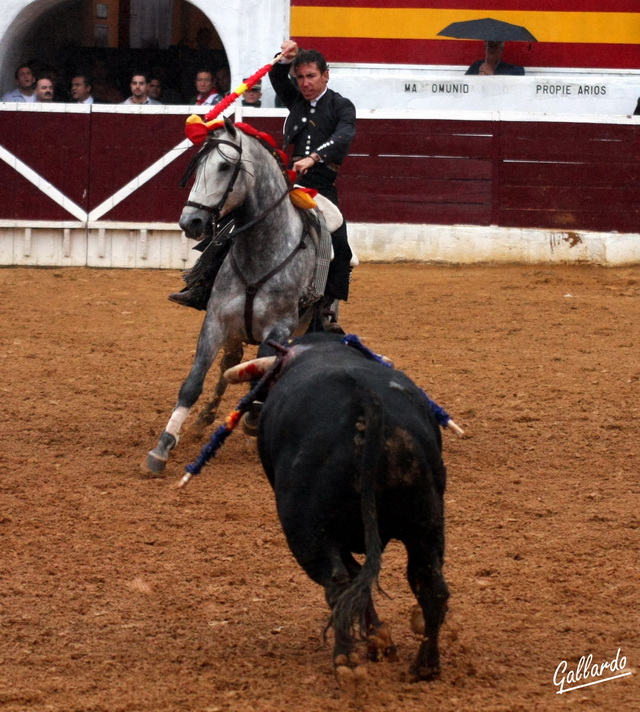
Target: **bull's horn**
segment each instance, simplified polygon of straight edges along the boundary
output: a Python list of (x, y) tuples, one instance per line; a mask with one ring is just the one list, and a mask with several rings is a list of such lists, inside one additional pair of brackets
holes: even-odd
[(452, 430), (457, 436), (461, 438), (464, 437), (464, 430), (457, 425), (454, 421), (450, 419), (446, 424), (446, 427)]
[(224, 373), (225, 379), (230, 383), (238, 383), (250, 381), (263, 376), (266, 372), (276, 361), (276, 356), (269, 356), (251, 360), (237, 365), (228, 369)]

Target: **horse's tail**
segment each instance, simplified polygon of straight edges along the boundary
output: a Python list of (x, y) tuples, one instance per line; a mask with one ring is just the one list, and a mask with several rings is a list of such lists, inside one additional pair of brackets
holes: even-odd
[(364, 532), (365, 562), (356, 576), (339, 597), (334, 607), (330, 622), (336, 630), (359, 628), (362, 637), (366, 635), (365, 613), (371, 597), (373, 584), (377, 582), (381, 568), (383, 548), (379, 533), (376, 496), (376, 482), (380, 468), (384, 446), (384, 412), (380, 398), (368, 389), (358, 386), (355, 401), (361, 403), (361, 413), (356, 427), (362, 431), (362, 436), (357, 436), (357, 440), (361, 442), (361, 453), (357, 464), (360, 489), (361, 516)]

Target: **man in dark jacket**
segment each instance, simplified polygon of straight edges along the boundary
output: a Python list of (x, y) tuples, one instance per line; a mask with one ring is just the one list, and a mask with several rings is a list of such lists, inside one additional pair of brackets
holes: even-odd
[[(284, 146), (293, 145), (292, 167), (298, 174), (297, 184), (316, 190), (338, 206), (338, 196), (335, 183), (341, 164), (347, 155), (355, 133), (356, 112), (353, 103), (327, 87), (329, 72), (325, 58), (316, 50), (300, 50), (294, 41), (288, 40), (282, 46), (283, 59), (273, 67), (269, 74), (272, 85), (279, 99), (289, 111), (284, 130)], [(326, 303), (330, 304), (336, 299), (348, 299), (350, 266), (352, 255), (347, 238), (346, 222), (341, 225), (332, 235), (334, 257), (330, 267), (325, 291)], [(289, 69), (293, 69), (297, 87), (289, 80)]]
[(504, 49), (504, 42), (488, 41), (485, 44), (485, 59), (478, 60), (469, 67), (465, 74), (470, 75), (502, 75), (523, 76), (525, 72), (524, 68), (520, 66), (507, 63), (502, 60)]

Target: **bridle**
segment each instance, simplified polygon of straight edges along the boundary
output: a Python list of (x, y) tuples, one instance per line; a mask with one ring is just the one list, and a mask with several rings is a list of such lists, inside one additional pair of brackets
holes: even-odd
[(227, 145), (238, 151), (238, 160), (234, 166), (233, 173), (225, 191), (220, 200), (215, 206), (209, 206), (189, 200), (184, 203), (185, 207), (191, 207), (211, 213), (217, 224), (220, 218), (220, 213), (229, 195), (233, 189), (239, 174), (241, 168), (242, 148), (241, 143), (240, 145), (224, 139), (214, 139), (209, 139), (217, 149), (222, 144)]
[[(299, 250), (306, 248), (306, 232), (303, 220), (303, 228), (301, 237), (298, 243), (284, 260), (260, 279), (250, 283), (243, 274), (233, 254), (233, 248), (229, 253), (230, 264), (234, 272), (245, 288), (245, 306), (244, 310), (245, 328), (249, 343), (259, 344), (254, 338), (252, 329), (254, 301), (259, 289), (270, 279), (283, 269), (295, 256)], [(210, 206), (192, 201), (187, 201), (184, 205), (208, 212), (212, 214), (212, 224), (216, 226), (220, 218), (220, 212), (233, 189), (240, 172), (242, 160), (242, 145), (223, 139), (209, 138), (215, 148), (222, 144), (227, 145), (238, 151), (238, 158), (229, 182), (225, 191), (217, 205)], [(262, 220), (284, 201), (294, 187), (288, 184), (285, 191), (272, 205), (256, 217), (243, 225), (233, 229), (228, 239), (234, 240), (237, 235), (247, 230)]]
[[(214, 206), (209, 206), (204, 204), (189, 200), (184, 203), (184, 207), (191, 207), (208, 212), (212, 214), (212, 221), (215, 226), (220, 219), (220, 213), (230, 194), (233, 190), (241, 169), (242, 159), (242, 145), (223, 139), (209, 138), (216, 148), (222, 144), (232, 147), (238, 152), (238, 161), (235, 163), (232, 175), (224, 193), (218, 203)], [(259, 215), (244, 225), (234, 229), (233, 234), (235, 236), (244, 231), (252, 227), (263, 219), (280, 205), (293, 188), (288, 185), (282, 195), (268, 208)]]

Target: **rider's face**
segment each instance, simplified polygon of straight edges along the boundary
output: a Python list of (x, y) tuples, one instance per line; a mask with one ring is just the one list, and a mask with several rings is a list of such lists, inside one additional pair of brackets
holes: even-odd
[(327, 85), (329, 77), (329, 69), (322, 73), (315, 62), (311, 64), (302, 64), (297, 67), (295, 71), (296, 81), (302, 95), (306, 100), (311, 101), (315, 99), (323, 93)]

